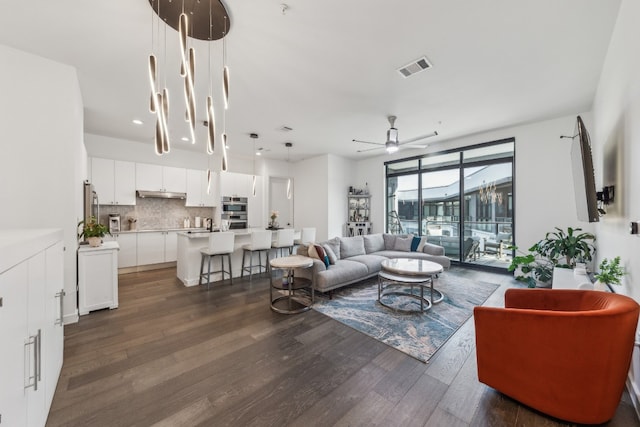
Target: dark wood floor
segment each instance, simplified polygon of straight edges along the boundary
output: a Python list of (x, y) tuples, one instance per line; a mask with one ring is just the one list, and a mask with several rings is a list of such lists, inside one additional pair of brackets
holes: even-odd
[[(473, 323), (471, 319), (425, 364), (314, 311), (292, 316), (276, 314), (269, 309), (268, 279), (234, 280), (234, 284), (212, 287), (210, 291), (198, 287), (186, 288), (176, 279), (175, 268), (119, 276), (119, 309), (94, 312), (65, 328), (65, 350), (64, 365), (47, 424), (51, 426), (263, 426), (267, 425), (372, 426), (556, 426), (565, 425), (522, 406), (477, 381)], [(631, 426), (639, 424), (627, 395), (609, 426)], [(474, 272), (480, 278), (503, 284), (486, 303), (499, 306), (505, 289), (513, 283), (511, 277)]]

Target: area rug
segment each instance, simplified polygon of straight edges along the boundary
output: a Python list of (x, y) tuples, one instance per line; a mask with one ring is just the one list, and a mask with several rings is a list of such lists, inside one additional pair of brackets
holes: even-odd
[[(316, 294), (316, 300), (313, 306), (315, 310), (401, 351), (421, 361), (426, 363), (435, 353), (472, 315), (474, 307), (482, 304), (498, 288), (497, 284), (479, 281), (458, 268), (442, 273), (436, 281), (434, 288), (442, 291), (445, 296), (442, 302), (436, 304), (425, 313), (404, 313), (392, 310), (379, 304), (377, 300), (377, 277), (335, 291), (331, 300), (327, 294)], [(411, 303), (416, 305), (412, 308), (419, 308), (419, 301), (401, 297), (396, 299), (397, 307), (410, 308)]]

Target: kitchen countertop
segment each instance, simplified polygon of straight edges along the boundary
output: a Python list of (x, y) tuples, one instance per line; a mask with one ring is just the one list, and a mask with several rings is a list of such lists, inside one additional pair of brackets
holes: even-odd
[[(177, 234), (183, 235), (189, 238), (208, 238), (211, 232), (205, 230), (197, 231), (182, 231)], [(234, 232), (236, 236), (248, 235), (251, 233), (251, 229), (236, 229), (228, 231)]]
[(159, 232), (173, 231), (182, 232), (186, 232), (190, 231), (195, 232), (207, 232), (205, 228), (179, 228), (174, 228), (150, 229), (129, 230), (125, 230), (118, 232), (114, 232), (111, 234), (127, 234), (138, 233)]

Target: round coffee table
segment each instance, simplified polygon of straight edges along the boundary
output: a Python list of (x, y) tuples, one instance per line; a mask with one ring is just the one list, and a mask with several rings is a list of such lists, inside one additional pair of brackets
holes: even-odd
[[(271, 271), (271, 280), (270, 293), (271, 309), (277, 313), (288, 314), (294, 314), (303, 312), (310, 309), (314, 301), (314, 290), (312, 280), (300, 277), (294, 277), (294, 271), (298, 268), (309, 268), (313, 266), (313, 259), (305, 256), (294, 255), (285, 257), (276, 258), (270, 261)], [(285, 270), (282, 279), (274, 281), (274, 270)], [(303, 289), (307, 289), (310, 296), (310, 301), (294, 291)], [(287, 291), (286, 295), (279, 295), (274, 298), (273, 292), (274, 288), (277, 291)]]
[[(398, 311), (417, 312), (424, 312), (428, 310), (435, 304), (444, 300), (444, 294), (433, 287), (434, 276), (443, 272), (443, 267), (437, 263), (420, 259), (398, 258), (384, 260), (381, 264), (381, 270), (378, 277), (378, 302), (385, 307)], [(416, 299), (420, 302), (420, 310), (403, 309), (394, 307), (384, 298), (391, 295)], [(429, 286), (430, 294), (428, 300), (424, 295), (424, 288)], [(406, 288), (407, 286), (411, 289), (408, 292), (403, 289), (396, 289), (399, 287)], [(414, 293), (414, 286), (418, 286), (419, 294)], [(391, 286), (396, 287), (394, 291)]]

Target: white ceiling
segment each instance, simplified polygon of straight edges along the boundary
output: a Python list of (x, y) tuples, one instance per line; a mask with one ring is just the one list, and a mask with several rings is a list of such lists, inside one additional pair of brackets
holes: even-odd
[[(249, 155), (253, 142), (247, 134), (256, 132), (267, 157), (286, 159), (285, 141), (292, 141), (291, 159), (330, 153), (356, 159), (384, 152), (356, 153), (367, 146), (351, 142), (355, 139), (384, 142), (390, 114), (396, 115), (400, 141), (435, 131), (441, 135), (427, 140), (432, 143), (496, 128), (590, 110), (604, 58), (619, 7), (619, 0), (473, 0), (402, 0), (395, 2), (374, 0), (227, 0), (225, 4), (232, 20), (227, 42), (227, 60), (231, 73), (230, 106), (225, 119), (231, 150)], [(146, 60), (152, 48), (152, 13), (148, 0), (0, 0), (0, 43), (74, 66), (77, 70), (84, 103), (86, 132), (148, 143), (152, 152), (155, 118), (148, 112), (149, 90)], [(197, 146), (179, 140), (189, 132), (184, 117), (182, 82), (178, 75), (178, 34), (170, 27), (166, 32), (166, 81), (171, 93), (171, 146), (205, 152), (206, 129), (200, 125)], [(208, 88), (207, 74), (208, 43), (195, 41), (198, 63), (196, 82), (199, 120), (205, 120), (204, 101)], [(222, 41), (211, 43), (217, 123), (222, 128), (222, 110), (220, 101)], [(434, 67), (406, 79), (395, 70), (425, 55)], [(164, 50), (164, 31), (154, 37), (161, 57)], [(133, 117), (144, 120), (142, 127), (131, 124)], [(279, 129), (284, 125), (294, 128), (290, 133)], [(283, 15), (282, 1), (290, 7)]]

